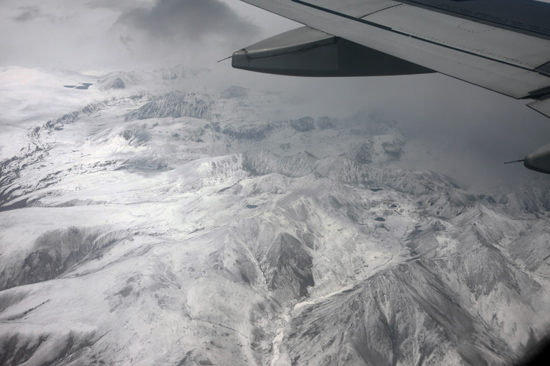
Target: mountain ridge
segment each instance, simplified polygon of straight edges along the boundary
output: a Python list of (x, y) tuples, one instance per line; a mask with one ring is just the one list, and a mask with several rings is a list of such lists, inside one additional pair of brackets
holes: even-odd
[(532, 345), (550, 331), (548, 226), (549, 192), (544, 182), (522, 186), (515, 191), (492, 195), (469, 192), (441, 173), (401, 169), (395, 165), (406, 152), (407, 141), (396, 122), (369, 119), (361, 115), (343, 118), (306, 116), (266, 120), (261, 115), (271, 116), (280, 96), (237, 87), (213, 94), (178, 91), (136, 94), (134, 89), (105, 90), (105, 100), (30, 127), (21, 152), (1, 162), (0, 309), (0, 363), (70, 365), (99, 363), (269, 365), (298, 364), (356, 365), (407, 364), (515, 364)]

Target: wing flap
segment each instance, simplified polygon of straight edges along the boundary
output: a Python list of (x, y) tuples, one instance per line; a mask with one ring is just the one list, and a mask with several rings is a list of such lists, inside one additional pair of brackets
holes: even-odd
[(254, 44), (234, 53), (232, 57), (232, 67), (241, 69), (266, 73), (300, 76), (331, 76), (335, 77), (350, 76), (379, 76), (430, 73), (434, 71), (425, 68), (349, 41), (345, 39), (335, 37), (306, 26), (286, 32)]
[(385, 9), (363, 18), (375, 23), (389, 27), (393, 30), (447, 47), (451, 47), (494, 60), (532, 70), (550, 61), (550, 41), (468, 20), (436, 12), (430, 11), (417, 7), (402, 4), (398, 6)]
[(550, 118), (550, 97), (549, 99), (545, 99), (543, 100), (537, 101), (527, 104), (527, 106), (546, 116)]
[(330, 0), (316, 0), (314, 5), (324, 8), (339, 12), (340, 13), (355, 17), (363, 17), (385, 9), (400, 5), (401, 3), (391, 0), (371, 0), (367, 1), (363, 0), (342, 0), (338, 1)]

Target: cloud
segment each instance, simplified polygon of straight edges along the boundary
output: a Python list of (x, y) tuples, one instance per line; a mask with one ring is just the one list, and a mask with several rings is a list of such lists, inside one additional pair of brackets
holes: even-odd
[(26, 23), (41, 20), (46, 20), (52, 23), (55, 23), (59, 21), (65, 19), (51, 13), (45, 12), (37, 6), (22, 6), (14, 9), (17, 13), (17, 15), (11, 17), (10, 19), (16, 22), (21, 23)]
[(37, 18), (41, 18), (43, 16), (41, 11), (37, 7), (27, 6), (26, 7), (22, 7), (18, 8), (19, 12), (19, 14), (11, 18), (13, 20), (17, 22), (24, 22), (31, 21)]
[(250, 19), (258, 20), (262, 27), (267, 23), (262, 16), (271, 14), (237, 1), (229, 0), (123, 0), (117, 1), (95, 0), (76, 1), (72, 0), (26, 0), (10, 1), (0, 0), (0, 15), (4, 15), (4, 21), (0, 23), (0, 65), (11, 65), (65, 68), (84, 70), (103, 70), (169, 67), (176, 65), (198, 66), (210, 68), (219, 60), (229, 55), (234, 51), (258, 40), (262, 32)]
[(29, 22), (37, 20), (43, 20), (41, 19), (47, 20), (54, 23), (61, 19), (55, 15), (43, 12), (39, 7), (35, 6), (25, 6), (17, 8), (18, 14), (10, 18), (14, 21), (22, 23)]
[(134, 8), (143, 7), (150, 7), (154, 5), (155, 1), (153, 0), (115, 0), (117, 1), (109, 0), (92, 0), (85, 4), (87, 7), (92, 9), (101, 8), (105, 8), (115, 10), (129, 10)]
[(259, 28), (237, 14), (226, 4), (218, 0), (160, 0), (155, 6), (150, 9), (139, 8), (130, 10), (121, 15), (117, 23), (123, 25), (130, 26), (137, 30), (145, 32), (154, 39), (169, 40), (174, 40), (179, 37), (184, 37), (188, 40), (199, 42), (203, 41), (206, 36), (226, 36), (237, 37), (259, 33)]
[[(261, 29), (242, 16), (221, 0), (159, 0), (151, 7), (135, 7), (131, 9), (124, 10), (112, 27), (112, 31), (136, 61), (157, 64), (161, 62), (176, 64), (198, 65), (209, 67), (218, 60), (230, 54), (236, 49), (256, 38)], [(128, 40), (132, 39), (131, 46)]]

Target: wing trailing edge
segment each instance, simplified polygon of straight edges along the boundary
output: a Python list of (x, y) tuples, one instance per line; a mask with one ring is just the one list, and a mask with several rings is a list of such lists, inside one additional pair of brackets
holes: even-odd
[(547, 99), (546, 99), (535, 101), (526, 105), (529, 107), (546, 116), (550, 118), (550, 96), (546, 96), (549, 98)]

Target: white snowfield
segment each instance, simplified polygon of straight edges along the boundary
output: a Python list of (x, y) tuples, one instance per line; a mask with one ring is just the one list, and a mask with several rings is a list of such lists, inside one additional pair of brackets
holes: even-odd
[[(285, 96), (235, 87), (213, 94), (185, 92), (186, 80), (200, 72), (179, 69), (153, 73), (117, 73), (98, 78), (8, 67), (1, 70), (2, 92), (11, 95), (2, 105), (6, 125), (12, 126), (0, 134), (2, 153), (0, 165), (0, 365), (386, 365), (492, 365), (515, 364), (550, 331), (549, 287), (550, 283), (550, 190), (539, 182), (499, 196), (469, 193), (439, 173), (398, 169), (392, 164), (402, 157), (407, 142), (396, 123), (359, 116), (345, 118), (300, 116), (289, 120), (276, 118)], [(33, 80), (51, 84), (41, 91), (42, 101), (25, 98)], [(87, 91), (62, 87), (71, 76), (75, 83), (93, 82)], [(56, 102), (45, 111), (48, 98)], [(64, 105), (62, 113), (53, 114), (59, 105)]]

